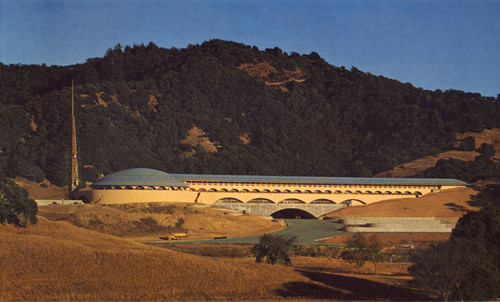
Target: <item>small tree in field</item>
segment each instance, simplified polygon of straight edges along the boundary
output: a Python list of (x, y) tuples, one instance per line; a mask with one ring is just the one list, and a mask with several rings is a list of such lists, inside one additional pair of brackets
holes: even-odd
[(298, 242), (296, 237), (286, 237), (282, 235), (265, 234), (260, 237), (259, 243), (254, 246), (251, 251), (256, 258), (256, 263), (266, 262), (264, 263), (287, 265), (291, 264), (290, 256), (292, 255), (294, 249)]
[(356, 267), (360, 268), (364, 265), (366, 261), (370, 261), (374, 264), (375, 275), (377, 272), (377, 268), (376, 264), (382, 260), (382, 256), (381, 252), (383, 245), (381, 241), (374, 235), (368, 238), (368, 239), (360, 233), (356, 233), (346, 241), (346, 245), (345, 250), (341, 255), (342, 259), (347, 260), (352, 263), (356, 263)]

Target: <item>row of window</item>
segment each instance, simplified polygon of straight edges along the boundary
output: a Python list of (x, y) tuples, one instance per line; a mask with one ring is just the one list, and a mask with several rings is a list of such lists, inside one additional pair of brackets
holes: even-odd
[[(246, 202), (246, 204), (276, 204), (275, 202), (269, 199), (265, 198), (256, 198), (250, 200)], [(216, 201), (215, 204), (234, 203), (239, 204), (244, 202), (240, 200), (235, 198), (228, 197), (226, 198), (222, 198)], [(292, 198), (288, 199), (285, 199), (281, 201), (277, 202), (277, 204), (305, 204), (307, 203), (299, 199)], [(337, 203), (332, 200), (328, 199), (316, 199), (308, 204), (337, 204)], [(338, 204), (344, 204), (350, 205), (355, 203), (366, 204), (366, 203), (360, 200), (354, 199), (350, 199), (348, 200), (344, 200)]]
[(293, 193), (326, 194), (358, 194), (381, 195), (414, 195), (419, 196), (423, 194), (418, 191), (410, 192), (412, 191), (383, 191), (361, 191), (359, 190), (355, 191), (347, 190), (343, 191), (339, 190), (334, 191), (328, 190), (323, 191), (319, 190), (292, 190), (280, 190), (276, 189), (272, 190), (266, 189), (262, 190), (254, 189), (251, 190), (245, 189), (240, 190), (236, 189), (231, 189), (229, 190), (224, 188), (217, 190), (219, 189), (212, 188), (208, 190), (202, 188), (197, 190), (191, 189), (192, 191), (203, 192), (223, 192), (246, 193)]
[(439, 189), (440, 186), (436, 185), (360, 185), (348, 185), (350, 184), (342, 185), (318, 184), (308, 184), (286, 183), (252, 183), (216, 182), (185, 181), (186, 184), (191, 185), (198, 185), (209, 186), (213, 185), (220, 186), (256, 186), (289, 187), (317, 187), (340, 188), (360, 188), (365, 189), (370, 188), (393, 189)]
[[(419, 196), (423, 194), (418, 191), (410, 192), (412, 191), (364, 191), (358, 190), (354, 191), (348, 190), (343, 191), (339, 190), (334, 191), (328, 190), (323, 191), (319, 190), (292, 190), (282, 190), (276, 189), (272, 190), (266, 189), (261, 190), (255, 189), (250, 190), (248, 189), (224, 189), (226, 188), (219, 189), (211, 188), (207, 190), (203, 188), (197, 189), (191, 188), (188, 190), (198, 192), (218, 192), (241, 193), (295, 193), (318, 194), (355, 194), (360, 195), (364, 194), (369, 195), (412, 195)], [(97, 186), (92, 189), (101, 190), (184, 190), (184, 188), (159, 186)]]

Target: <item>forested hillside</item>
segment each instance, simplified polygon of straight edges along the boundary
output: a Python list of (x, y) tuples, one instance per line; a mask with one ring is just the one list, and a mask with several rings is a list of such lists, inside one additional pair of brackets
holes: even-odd
[[(147, 167), (175, 173), (347, 176), (370, 176), (405, 162), (452, 148), (456, 133), (500, 126), (500, 100), (460, 91), (428, 91), (384, 77), (371, 75), (354, 68), (348, 69), (331, 65), (314, 52), (308, 55), (288, 54), (277, 48), (263, 50), (232, 42), (213, 40), (199, 45), (190, 46), (185, 49), (163, 49), (153, 44), (110, 48), (103, 58), (88, 59), (86, 63), (70, 66), (0, 65), (1, 100), (0, 107), (0, 166), (8, 176), (23, 176), (39, 182), (45, 178), (58, 185), (66, 184), (71, 141), (71, 82), (74, 78), (78, 138), (81, 169), (84, 180), (93, 180), (100, 174), (135, 167)], [(204, 141), (211, 144), (211, 149), (187, 139), (190, 132), (205, 135)]]

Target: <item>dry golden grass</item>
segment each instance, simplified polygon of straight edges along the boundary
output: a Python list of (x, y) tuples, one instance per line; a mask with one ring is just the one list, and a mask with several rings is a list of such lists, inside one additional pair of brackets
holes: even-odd
[(474, 211), (479, 209), (468, 205), (467, 201), (471, 200), (470, 196), (478, 193), (470, 188), (458, 188), (456, 189), (443, 190), (442, 192), (423, 196), (418, 198), (400, 199), (382, 201), (368, 205), (354, 206), (330, 213), (324, 216), (331, 217), (351, 217), (355, 216), (376, 217), (460, 217), (470, 210)]
[(27, 229), (18, 229), (8, 226), (0, 226), (0, 300), (154, 300), (177, 299), (237, 299), (241, 298), (258, 299), (275, 297), (282, 284), (290, 282), (307, 282), (307, 278), (289, 268), (253, 263), (252, 259), (227, 259), (221, 260), (180, 253), (151, 246), (133, 243), (119, 238), (75, 227), (65, 222), (53, 222), (41, 217), (38, 224)]
[[(450, 237), (451, 233), (375, 233), (377, 239), (381, 241), (386, 248), (391, 247), (398, 247), (402, 244), (410, 244), (416, 247), (423, 247), (428, 246), (431, 242), (447, 241)], [(347, 235), (345, 236), (339, 236), (326, 239), (322, 240), (321, 242), (333, 244), (345, 244), (346, 240), (353, 235)], [(365, 235), (369, 236), (373, 235), (373, 233), (368, 233)]]
[[(52, 184), (47, 180), (45, 180), (41, 183), (37, 183), (26, 179), (21, 177), (15, 177), (14, 181), (17, 185), (25, 189), (29, 192), (29, 197), (35, 199), (52, 199), (56, 200), (63, 199), (67, 199), (69, 194), (68, 187), (60, 187)], [(40, 187), (42, 183), (48, 187)]]
[(212, 153), (216, 153), (220, 147), (220, 146), (218, 142), (212, 142), (203, 130), (199, 128), (195, 125), (193, 125), (193, 126), (188, 132), (188, 137), (182, 140), (181, 141), (182, 144), (188, 144), (192, 146), (196, 146), (199, 145), (207, 152)]
[(95, 205), (91, 204), (79, 205), (52, 205), (39, 207), (39, 215), (52, 220), (63, 220), (84, 228), (141, 242), (158, 241), (159, 236), (174, 232), (187, 232), (189, 239), (210, 239), (220, 236), (233, 237), (258, 234), (283, 229), (283, 225), (258, 216), (248, 214), (236, 216), (231, 216), (232, 210), (212, 207), (200, 208), (187, 204), (159, 203), (139, 203), (108, 205)]

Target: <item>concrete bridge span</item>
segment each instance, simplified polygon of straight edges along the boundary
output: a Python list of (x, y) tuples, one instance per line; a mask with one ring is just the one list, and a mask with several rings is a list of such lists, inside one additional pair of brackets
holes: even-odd
[(335, 211), (347, 207), (345, 204), (275, 204), (265, 203), (255, 204), (223, 203), (214, 203), (215, 206), (219, 206), (224, 207), (235, 210), (242, 211), (256, 215), (265, 216), (271, 216), (276, 213), (280, 211), (291, 209), (301, 210), (310, 214), (317, 218), (321, 216), (330, 212)]

